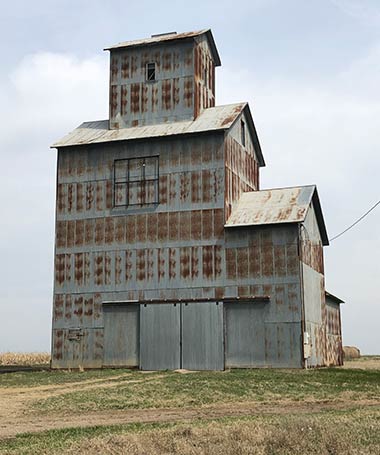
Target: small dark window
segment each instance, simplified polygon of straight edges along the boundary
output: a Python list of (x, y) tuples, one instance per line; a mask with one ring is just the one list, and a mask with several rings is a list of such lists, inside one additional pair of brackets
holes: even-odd
[(159, 171), (159, 156), (137, 158), (114, 160), (114, 207), (123, 207), (130, 206), (158, 204), (159, 200), (158, 193)]
[(155, 81), (156, 79), (156, 65), (153, 61), (152, 63), (148, 63), (146, 66), (146, 80), (149, 81)]
[(244, 147), (245, 147), (246, 143), (245, 132), (245, 124), (243, 120), (241, 120), (241, 142)]

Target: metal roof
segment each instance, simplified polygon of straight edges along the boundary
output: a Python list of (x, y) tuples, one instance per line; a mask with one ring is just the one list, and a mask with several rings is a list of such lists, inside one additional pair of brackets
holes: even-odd
[[(135, 127), (116, 129), (109, 129), (109, 124), (108, 120), (85, 122), (57, 142), (52, 145), (52, 148), (109, 142), (130, 140), (163, 137), (172, 135), (193, 134), (210, 131), (221, 131), (229, 129), (244, 110), (253, 125), (251, 114), (247, 103), (234, 104), (214, 107), (205, 109), (195, 120), (187, 121), (172, 122)], [(265, 164), (254, 126), (252, 132), (256, 146), (255, 148), (258, 158), (259, 164), (264, 167)]]
[(319, 201), (317, 190), (315, 185), (296, 187), (263, 190), (243, 193), (238, 201), (225, 225), (226, 228), (235, 227), (266, 225), (285, 223), (299, 223), (304, 221), (310, 204), (313, 203), (320, 232), (323, 245), (329, 244), (325, 225)]
[(197, 31), (187, 32), (177, 34), (176, 32), (168, 33), (169, 34), (154, 35), (150, 38), (141, 39), (137, 40), (122, 42), (105, 48), (104, 50), (114, 50), (133, 47), (142, 46), (147, 46), (165, 43), (169, 41), (175, 41), (187, 39), (196, 37), (205, 34), (209, 42), (210, 47), (213, 55), (215, 66), (220, 66), (221, 62), (215, 43), (212, 33), (210, 29), (205, 29)]
[(345, 303), (345, 302), (336, 296), (332, 294), (327, 291), (325, 291), (325, 297), (331, 300), (335, 303), (340, 304)]

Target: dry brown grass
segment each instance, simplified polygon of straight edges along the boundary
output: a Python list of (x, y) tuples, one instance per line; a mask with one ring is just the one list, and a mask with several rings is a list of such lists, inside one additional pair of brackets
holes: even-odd
[(49, 365), (50, 361), (50, 353), (43, 352), (19, 353), (9, 352), (4, 353), (0, 353), (0, 366), (28, 366), (45, 365)]
[(302, 455), (306, 453), (319, 455), (366, 454), (379, 453), (379, 436), (380, 426), (377, 420), (379, 413), (357, 412), (358, 422), (351, 416), (332, 416), (300, 417), (290, 416), (286, 419), (275, 418), (270, 421), (259, 418), (255, 420), (219, 421), (210, 422), (205, 425), (192, 425), (184, 424), (166, 428), (158, 428), (146, 431), (140, 431), (121, 434), (105, 434), (75, 442), (62, 452), (66, 454), (111, 454), (146, 455), (150, 454), (163, 455), (202, 455), (211, 454), (246, 455), (250, 454), (265, 455)]

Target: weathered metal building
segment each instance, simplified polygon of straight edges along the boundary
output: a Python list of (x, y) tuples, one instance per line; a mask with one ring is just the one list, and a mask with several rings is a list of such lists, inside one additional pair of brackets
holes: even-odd
[(110, 48), (110, 120), (84, 123), (53, 146), (58, 149), (54, 301), (53, 305), (52, 368), (119, 366), (138, 367), (144, 369), (223, 369), (227, 367), (303, 367), (342, 363), (339, 301), (326, 305), (322, 247), (329, 244), (316, 186), (259, 190), (259, 169), (265, 164), (248, 103), (215, 107), (215, 67), (220, 66), (220, 60), (210, 29), (197, 32), (159, 35), (145, 40), (122, 43)]

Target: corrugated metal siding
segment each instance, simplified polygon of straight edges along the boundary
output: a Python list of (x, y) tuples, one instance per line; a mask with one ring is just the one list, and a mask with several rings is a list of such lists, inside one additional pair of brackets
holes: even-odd
[[(298, 225), (278, 225), (271, 227), (240, 228), (226, 231), (225, 238), (226, 244), (226, 290), (230, 296), (269, 295), (271, 300), (266, 304), (253, 304), (252, 308), (237, 305), (237, 313), (228, 313), (237, 303), (226, 304), (227, 339), (226, 344), (226, 366), (265, 366), (280, 367), (290, 365), (297, 367), (301, 366), (301, 293), (298, 248)], [(244, 311), (248, 311), (252, 325), (250, 333), (250, 324), (240, 316)], [(240, 341), (238, 333), (242, 329)], [(246, 334), (247, 341), (243, 340)]]
[(141, 323), (140, 330), (141, 335), (140, 344), (140, 366), (142, 370), (154, 370), (179, 369), (181, 364), (180, 338), (181, 334), (181, 320), (180, 322), (181, 312), (180, 305), (172, 304), (147, 304), (140, 307), (140, 319)]
[[(59, 151), (57, 206), (54, 329), (65, 333), (69, 328), (79, 326), (94, 332), (92, 352), (100, 353), (100, 364), (103, 356), (103, 324), (102, 302), (115, 300), (168, 299), (240, 297), (255, 295), (271, 295), (271, 301), (265, 311), (265, 322), (279, 325), (300, 322), (299, 260), (297, 246), (297, 230), (295, 225), (224, 230), (224, 141), (221, 135), (203, 136), (162, 140), (155, 143), (146, 141), (73, 148)], [(160, 157), (159, 206), (152, 208), (112, 208), (113, 159), (156, 155)], [(55, 353), (60, 351), (59, 338), (57, 343), (53, 343), (53, 368), (64, 365)], [(288, 343), (289, 335), (280, 327), (274, 330), (279, 343)], [(272, 333), (268, 327), (267, 334), (268, 352), (275, 347), (270, 344)], [(93, 364), (100, 365), (97, 356)]]
[(242, 193), (259, 190), (259, 165), (251, 138), (248, 132), (248, 126), (245, 127), (246, 132), (245, 137), (245, 146), (243, 146), (241, 139), (241, 119), (247, 126), (247, 121), (244, 115), (240, 114), (237, 120), (228, 132), (225, 143), (225, 221), (229, 218), (232, 212), (232, 208), (239, 200)]
[[(184, 142), (180, 139), (161, 141), (155, 144), (142, 142), (125, 145), (107, 145), (88, 148), (84, 147), (68, 149), (59, 152), (58, 168), (54, 316), (53, 328), (66, 330), (78, 326), (88, 329), (101, 329), (101, 335), (94, 342), (102, 349), (103, 337), (102, 300), (134, 300), (154, 298), (201, 298), (224, 294), (223, 283), (223, 206), (224, 202), (223, 181), (223, 137), (210, 136), (194, 137)], [(117, 209), (112, 208), (112, 192), (113, 160), (128, 157), (151, 156), (159, 155), (160, 179), (159, 184), (160, 204), (153, 209), (133, 207)], [(53, 366), (63, 365), (53, 355)], [(59, 349), (53, 342), (53, 353)]]
[(196, 44), (194, 48), (194, 118), (197, 118), (200, 113), (205, 109), (215, 106), (215, 64), (206, 34), (195, 38)]
[[(164, 40), (155, 40), (155, 46), (130, 45), (126, 45), (116, 50), (111, 49), (110, 76), (110, 119), (109, 126), (111, 130), (122, 128), (190, 120), (196, 119), (204, 109), (215, 106), (215, 52), (215, 48), (211, 46), (209, 33), (196, 35), (193, 40), (185, 40), (173, 42)], [(155, 63), (155, 79), (147, 82), (145, 72), (147, 63)]]
[(199, 303), (182, 304), (182, 368), (193, 370), (224, 370), (224, 340), (223, 317), (223, 304), (214, 302)]
[(139, 367), (139, 361), (140, 325), (140, 310), (139, 305), (123, 304), (118, 304), (112, 305), (103, 305), (104, 321), (104, 344), (103, 365), (108, 366), (118, 366)]
[(343, 365), (343, 350), (342, 341), (341, 326), (340, 305), (328, 298), (328, 295), (326, 298), (326, 315), (327, 333), (326, 364), (332, 366)]
[[(194, 45), (191, 41), (178, 44), (169, 43), (156, 47), (123, 49), (111, 53), (110, 76), (110, 128), (115, 129), (161, 123), (173, 122), (194, 119)], [(145, 79), (146, 63), (156, 62), (156, 80), (151, 82)]]
[(226, 348), (226, 368), (277, 367), (290, 367), (297, 368), (301, 367), (301, 322), (278, 323), (266, 321), (267, 303), (232, 303), (225, 304)]
[(321, 237), (313, 206), (311, 206), (307, 214), (304, 222), (300, 229), (300, 255), (302, 267), (303, 291), (304, 296), (305, 322), (305, 331), (310, 335), (310, 356), (307, 360), (307, 366), (322, 366), (326, 364), (327, 357), (326, 330), (326, 317), (325, 288), (323, 268), (323, 249)]

